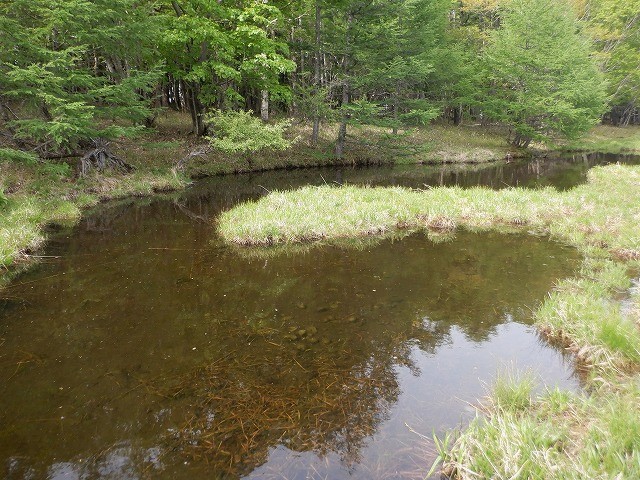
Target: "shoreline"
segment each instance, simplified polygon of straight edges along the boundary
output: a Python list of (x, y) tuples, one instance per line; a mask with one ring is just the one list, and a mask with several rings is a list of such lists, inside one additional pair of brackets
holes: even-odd
[[(46, 241), (45, 229), (50, 225), (70, 226), (79, 221), (84, 210), (99, 203), (126, 197), (148, 196), (187, 188), (194, 180), (208, 177), (248, 173), (323, 167), (375, 166), (411, 163), (428, 165), (464, 163), (471, 165), (500, 161), (511, 149), (504, 142), (501, 129), (496, 127), (458, 127), (436, 126), (414, 132), (409, 139), (409, 144), (418, 153), (408, 161), (406, 157), (389, 155), (394, 150), (385, 150), (388, 135), (385, 130), (373, 128), (353, 129), (345, 157), (337, 161), (331, 154), (336, 125), (326, 125), (321, 129), (320, 142), (315, 148), (300, 140), (285, 152), (263, 152), (250, 156), (231, 156), (215, 152), (192, 159), (183, 171), (176, 171), (175, 166), (178, 160), (203, 144), (189, 136), (190, 116), (175, 112), (166, 112), (158, 120), (157, 132), (135, 140), (129, 140), (114, 144), (114, 152), (126, 161), (137, 167), (133, 173), (123, 175), (107, 172), (90, 174), (85, 178), (75, 178), (68, 163), (29, 161), (20, 162), (0, 158), (0, 200), (6, 196), (6, 204), (0, 208), (0, 289), (25, 268)], [(297, 125), (289, 134), (295, 138), (307, 137), (307, 126)], [(438, 155), (452, 155), (456, 156), (434, 158), (433, 149), (439, 149)], [(434, 136), (442, 137), (438, 145), (434, 145)]]

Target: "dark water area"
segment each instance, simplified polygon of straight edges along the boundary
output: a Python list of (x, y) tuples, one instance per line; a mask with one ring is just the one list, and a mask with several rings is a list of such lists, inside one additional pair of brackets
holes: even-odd
[(640, 165), (640, 156), (634, 155), (606, 154), (576, 154), (557, 157), (532, 160), (518, 160), (472, 165), (457, 164), (445, 165), (404, 165), (348, 168), (320, 168), (293, 170), (284, 175), (278, 171), (253, 173), (237, 176), (235, 182), (229, 183), (227, 177), (213, 177), (198, 181), (195, 186), (195, 191), (206, 193), (214, 190), (218, 192), (230, 190), (232, 198), (242, 189), (252, 198), (276, 189), (283, 190), (294, 188), (304, 185), (317, 185), (364, 184), (376, 186), (399, 186), (411, 188), (423, 188), (429, 186), (455, 186), (466, 187), (483, 186), (495, 189), (514, 187), (533, 188), (553, 187), (559, 190), (566, 190), (586, 182), (588, 170), (596, 166), (618, 163), (633, 165)]
[[(172, 198), (113, 202), (91, 213), (73, 231), (52, 237), (42, 263), (4, 290), (0, 304), (0, 477), (10, 479), (266, 478), (307, 479), (423, 478), (437, 453), (429, 438), (468, 421), (475, 414), (471, 407), (501, 370), (533, 370), (542, 385), (580, 388), (571, 361), (539, 339), (532, 325), (532, 312), (558, 279), (571, 275), (580, 263), (575, 251), (541, 238), (516, 235), (458, 233), (452, 242), (434, 243), (419, 234), (354, 250), (327, 245), (304, 253), (257, 257), (223, 244), (215, 234), (214, 218), (223, 209), (271, 190), (332, 181), (379, 184), (437, 183), (433, 175), (442, 175), (444, 185), (461, 178), (498, 187), (506, 181), (504, 166), (500, 173), (443, 170), (419, 176), (418, 168), (311, 170), (209, 179)], [(553, 180), (512, 172), (522, 186)], [(525, 171), (558, 172), (553, 167), (518, 167)]]

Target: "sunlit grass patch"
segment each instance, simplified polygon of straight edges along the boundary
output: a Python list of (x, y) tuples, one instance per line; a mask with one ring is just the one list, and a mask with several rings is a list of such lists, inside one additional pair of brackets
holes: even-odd
[(496, 191), (484, 188), (441, 187), (419, 191), (403, 188), (330, 187), (308, 187), (288, 192), (275, 192), (254, 203), (243, 204), (223, 214), (220, 220), (220, 232), (227, 241), (245, 245), (299, 242), (336, 237), (358, 236), (385, 233), (393, 229), (414, 228), (451, 230), (455, 226), (476, 230), (504, 229), (547, 234), (584, 250), (594, 247), (611, 251), (640, 252), (640, 232), (637, 227), (640, 216), (640, 167), (609, 166), (591, 169), (588, 183), (564, 193), (550, 188), (535, 190), (513, 188)]
[(606, 125), (600, 125), (595, 127), (586, 135), (578, 140), (568, 142), (563, 148), (573, 151), (595, 151), (603, 153), (621, 153), (625, 152), (636, 153), (640, 153), (640, 126), (617, 127)]
[[(593, 478), (640, 478), (640, 407), (637, 386), (594, 393), (590, 396), (557, 390), (550, 391), (531, 399), (531, 405), (522, 409), (500, 409), (498, 397), (504, 394), (495, 389), (490, 395), (488, 405), (455, 442), (450, 452), (443, 452), (447, 463), (446, 471), (461, 479), (484, 478), (576, 479)], [(521, 388), (518, 380), (513, 380), (512, 392)]]
[(76, 221), (80, 215), (78, 207), (67, 201), (43, 201), (33, 197), (24, 197), (17, 199), (10, 199), (4, 207), (0, 207), (0, 266), (6, 268), (16, 261), (25, 252), (33, 251), (39, 247), (44, 240), (42, 228), (46, 224), (54, 222), (59, 223), (67, 223)]
[(492, 409), (508, 412), (515, 412), (527, 409), (531, 404), (533, 392), (536, 385), (535, 379), (532, 373), (526, 372), (521, 374), (510, 372), (500, 372), (494, 382), (492, 389), (492, 394), (489, 398)]

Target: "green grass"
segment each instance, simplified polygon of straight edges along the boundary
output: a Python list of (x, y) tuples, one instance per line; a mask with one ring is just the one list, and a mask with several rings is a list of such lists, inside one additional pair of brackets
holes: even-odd
[(559, 148), (569, 151), (587, 151), (605, 153), (629, 153), (640, 154), (640, 126), (616, 127), (605, 125), (600, 125), (591, 130), (588, 134), (578, 140), (567, 142)]
[(506, 410), (494, 407), (496, 391), (490, 393), (487, 404), (449, 451), (444, 453), (448, 460), (445, 470), (457, 478), (542, 479), (585, 479), (608, 478), (631, 479), (640, 478), (640, 394), (635, 387), (616, 389), (609, 388), (605, 391), (600, 390), (589, 396), (554, 390), (534, 398), (525, 410)]
[(419, 191), (404, 188), (330, 187), (309, 187), (287, 192), (274, 192), (255, 203), (245, 203), (223, 214), (220, 219), (220, 233), (230, 243), (253, 245), (277, 244), (384, 234), (399, 230), (424, 230), (435, 233), (450, 231), (458, 227), (479, 231), (496, 229), (509, 231), (522, 230), (548, 235), (587, 251), (590, 247), (604, 249), (619, 256), (633, 257), (640, 254), (640, 233), (637, 227), (640, 217), (640, 167), (607, 166), (590, 170), (588, 183), (566, 192), (559, 192), (551, 188), (536, 190), (514, 188), (497, 191), (479, 187), (467, 189), (456, 187), (442, 187)]
[(290, 192), (274, 192), (256, 202), (244, 203), (221, 215), (218, 230), (227, 241), (238, 245), (301, 245), (313, 241), (328, 242), (406, 234), (420, 229), (437, 238), (449, 238), (459, 228), (477, 231), (528, 232), (535, 235), (546, 235), (580, 250), (585, 258), (578, 276), (560, 281), (535, 313), (536, 326), (544, 337), (575, 354), (590, 395), (553, 391), (534, 398), (531, 378), (499, 378), (475, 420), (452, 442), (450, 435), (439, 443), (445, 464), (443, 472), (462, 479), (517, 478), (527, 479), (640, 478), (640, 292), (640, 288), (629, 289), (640, 267), (640, 167), (612, 165), (590, 170), (587, 183), (562, 193), (552, 189), (530, 190), (515, 188), (497, 191), (480, 188), (435, 188), (422, 191), (400, 188), (332, 187), (308, 187)]
[(536, 385), (535, 380), (532, 374), (528, 373), (520, 375), (509, 372), (501, 372), (496, 379), (492, 388), (493, 395), (490, 397), (492, 409), (507, 412), (516, 412), (525, 410), (531, 405), (532, 399), (532, 392)]

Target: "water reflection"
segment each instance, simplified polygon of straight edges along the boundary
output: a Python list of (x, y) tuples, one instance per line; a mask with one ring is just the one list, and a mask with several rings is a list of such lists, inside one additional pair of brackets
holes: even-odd
[(318, 168), (289, 171), (285, 176), (280, 172), (264, 172), (237, 176), (234, 182), (228, 182), (228, 177), (215, 177), (201, 180), (194, 185), (193, 194), (209, 196), (214, 192), (219, 196), (223, 194), (234, 200), (229, 205), (240, 196), (246, 199), (262, 195), (270, 191), (294, 188), (303, 185), (318, 185), (365, 184), (383, 186), (401, 186), (413, 188), (423, 188), (427, 186), (453, 186), (470, 187), (479, 185), (497, 189), (512, 187), (536, 188), (550, 186), (561, 190), (565, 190), (585, 182), (588, 170), (595, 166), (613, 163), (640, 164), (640, 156), (604, 154), (584, 154), (536, 159), (532, 161), (520, 160), (473, 165), (402, 165), (382, 167), (344, 168)]
[(477, 399), (500, 365), (509, 362), (541, 372), (544, 382), (572, 387), (577, 385), (560, 353), (540, 343), (529, 323), (531, 309), (542, 299), (556, 279), (569, 275), (577, 263), (575, 252), (544, 240), (524, 236), (474, 235), (461, 232), (453, 242), (434, 244), (419, 234), (397, 242), (389, 240), (358, 250), (327, 247), (302, 254), (255, 258), (243, 256), (216, 240), (210, 220), (222, 209), (281, 183), (302, 183), (311, 172), (298, 172), (287, 180), (234, 178), (210, 180), (171, 200), (115, 203), (86, 219), (71, 235), (60, 235), (49, 244), (47, 254), (59, 257), (22, 276), (7, 292), (0, 323), (0, 466), (6, 478), (389, 478), (421, 478), (435, 453), (432, 445), (416, 434), (440, 433), (472, 415), (466, 403)]
[[(386, 241), (364, 252), (330, 247), (304, 255), (255, 260), (239, 257), (229, 250), (210, 244), (202, 223), (187, 222), (181, 215), (167, 222), (174, 205), (163, 203), (116, 217), (110, 235), (88, 229), (63, 242), (66, 254), (59, 262), (23, 277), (23, 285), (11, 289), (24, 303), (5, 312), (2, 398), (3, 424), (10, 427), (1, 434), (4, 458), (20, 456), (35, 460), (28, 468), (44, 468), (80, 456), (84, 464), (80, 478), (100, 477), (101, 452), (125, 440), (136, 445), (137, 457), (125, 464), (137, 466), (132, 478), (142, 476), (144, 451), (162, 445), (161, 463), (170, 471), (189, 458), (189, 478), (210, 473), (233, 478), (272, 466), (270, 458), (279, 446), (291, 452), (314, 452), (332, 479), (348, 474), (370, 479), (370, 468), (384, 457), (381, 445), (394, 444), (395, 454), (377, 467), (407, 470), (428, 446), (403, 426), (411, 418), (413, 428), (426, 433), (457, 424), (465, 403), (451, 401), (457, 397), (471, 401), (483, 392), (478, 377), (488, 380), (501, 360), (522, 359), (522, 349), (536, 349), (539, 354), (522, 362), (546, 372), (545, 381), (565, 383), (567, 373), (556, 353), (540, 346), (528, 327), (500, 331), (501, 326), (529, 323), (530, 309), (548, 290), (552, 281), (570, 271), (573, 255), (562, 247), (529, 237), (460, 234), (455, 242), (434, 245), (418, 235), (396, 243)], [(494, 349), (506, 336), (519, 350)], [(419, 392), (425, 380), (436, 393)], [(467, 361), (477, 369), (463, 370)], [(445, 351), (451, 358), (442, 363)]]

